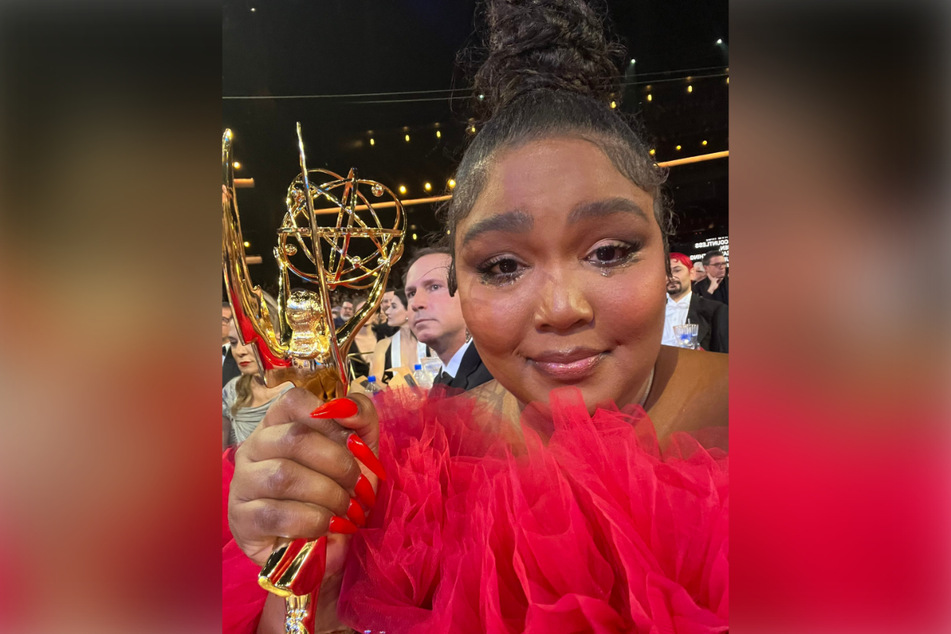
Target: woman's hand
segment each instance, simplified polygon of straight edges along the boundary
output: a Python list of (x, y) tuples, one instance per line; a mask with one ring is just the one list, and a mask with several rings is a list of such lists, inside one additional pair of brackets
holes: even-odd
[[(303, 389), (296, 388), (289, 391), (274, 403), (259, 426), (237, 450), (235, 457), (235, 471), (230, 490), (228, 513), (231, 532), (242, 552), (262, 566), (279, 541), (297, 538), (315, 539), (329, 533), (340, 533), (329, 538), (325, 577), (335, 574), (342, 568), (348, 540), (342, 537), (360, 526), (374, 501), (377, 476), (383, 470), (374, 454), (378, 451), (379, 429), (376, 412), (368, 397), (357, 394), (323, 404), (317, 397)], [(311, 417), (320, 407), (323, 417)]]

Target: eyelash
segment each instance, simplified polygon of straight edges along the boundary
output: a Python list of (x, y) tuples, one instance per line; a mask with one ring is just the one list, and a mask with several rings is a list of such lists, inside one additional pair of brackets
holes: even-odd
[[(584, 259), (598, 268), (606, 270), (623, 267), (635, 261), (642, 246), (639, 242), (608, 241), (597, 246), (588, 253)], [(477, 272), (481, 275), (481, 283), (499, 286), (504, 286), (517, 280), (524, 272), (527, 267), (519, 263), (514, 257), (507, 255), (500, 255), (489, 259), (477, 267)], [(613, 249), (623, 251), (622, 255), (609, 260), (597, 260), (593, 258), (603, 249)], [(517, 270), (505, 272), (492, 270), (505, 262), (513, 262)]]
[[(621, 241), (608, 241), (595, 247), (588, 255), (585, 259), (600, 268), (609, 269), (625, 266), (635, 260), (642, 246), (639, 242), (630, 243)], [(601, 249), (615, 249), (623, 251), (623, 255), (607, 261), (601, 260), (596, 261), (592, 259)]]

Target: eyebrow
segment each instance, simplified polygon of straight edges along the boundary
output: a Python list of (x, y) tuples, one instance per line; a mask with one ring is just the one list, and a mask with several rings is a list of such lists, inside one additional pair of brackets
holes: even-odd
[(534, 219), (528, 214), (520, 210), (514, 210), (489, 217), (478, 222), (467, 231), (463, 239), (463, 243), (468, 242), (478, 236), (485, 233), (495, 231), (500, 231), (512, 233), (524, 233), (530, 231), (534, 225)]
[(638, 216), (645, 221), (649, 221), (649, 216), (642, 208), (633, 201), (627, 198), (621, 197), (615, 197), (607, 199), (584, 203), (578, 205), (568, 214), (568, 222), (573, 223), (585, 219), (601, 217), (621, 212), (626, 213), (631, 213)]

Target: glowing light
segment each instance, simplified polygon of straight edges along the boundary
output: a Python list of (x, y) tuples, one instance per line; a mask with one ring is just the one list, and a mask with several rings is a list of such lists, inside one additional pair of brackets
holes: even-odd
[(410, 142), (410, 135), (408, 134), (406, 134), (404, 138), (406, 142)]
[(437, 139), (441, 138), (441, 132), (442, 131), (438, 130), (436, 132), (436, 137)]
[(693, 89), (692, 85), (688, 85), (687, 87), (687, 91), (688, 93), (692, 93)]
[(469, 133), (474, 134), (476, 133), (476, 127), (475, 125), (471, 125), (468, 129)]
[(412, 240), (417, 240), (417, 235), (418, 234), (414, 233), (412, 235)]
[(245, 248), (249, 248), (250, 247), (250, 243), (249, 241), (245, 241), (244, 240), (243, 245)]
[(424, 185), (424, 190), (428, 192), (431, 191), (432, 187), (431, 183), (427, 182), (425, 182)]
[(721, 45), (723, 44), (723, 40), (718, 38), (717, 42), (716, 40), (716, 45)]
[(405, 195), (407, 191), (406, 187), (404, 185), (400, 185), (399, 188), (399, 192), (401, 195)]
[(726, 80), (726, 84), (729, 85), (729, 77), (727, 77)]
[(707, 140), (703, 140), (701, 144), (703, 146), (707, 146), (708, 143)]
[(237, 161), (236, 160), (233, 164), (234, 169), (241, 169), (241, 163)]
[(251, 7), (250, 10), (252, 12), (256, 12), (256, 8), (255, 7)]
[(648, 94), (646, 98), (648, 102), (651, 102), (652, 100), (652, 95), (650, 94)]
[(636, 60), (632, 58), (630, 61), (630, 62), (632, 65), (636, 63)]
[(649, 153), (651, 156), (655, 156), (656, 152), (656, 150), (652, 148), (653, 149), (650, 149)]
[(611, 101), (610, 106), (612, 109), (616, 109), (617, 106), (616, 101)]
[(451, 189), (452, 189), (456, 186), (456, 182), (455, 180), (450, 178), (447, 182), (448, 187)]
[(677, 145), (675, 149), (678, 151), (682, 150), (681, 149), (681, 145)]
[(375, 141), (374, 138), (371, 137), (369, 141), (369, 143), (372, 147), (373, 146), (375, 145)]

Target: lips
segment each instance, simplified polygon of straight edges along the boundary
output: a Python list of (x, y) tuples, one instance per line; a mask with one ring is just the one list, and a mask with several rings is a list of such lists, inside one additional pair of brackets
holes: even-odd
[(570, 350), (560, 351), (550, 351), (528, 358), (537, 371), (559, 381), (579, 381), (591, 375), (605, 355), (603, 351), (587, 348), (575, 348)]
[(245, 361), (237, 363), (239, 366), (244, 367), (251, 365), (252, 362), (250, 361)]

